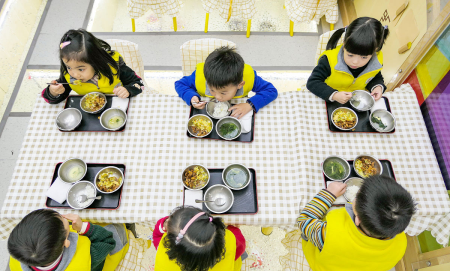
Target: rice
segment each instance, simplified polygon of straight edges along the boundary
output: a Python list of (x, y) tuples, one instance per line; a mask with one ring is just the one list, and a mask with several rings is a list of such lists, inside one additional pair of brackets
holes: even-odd
[(346, 195), (346, 196), (351, 203), (354, 199), (355, 199), (356, 195), (360, 188), (360, 187), (354, 185), (350, 185), (352, 186), (347, 187), (346, 192), (345, 191)]
[(228, 107), (226, 103), (220, 102), (215, 105), (213, 113), (213, 117), (218, 118), (226, 116), (228, 113)]

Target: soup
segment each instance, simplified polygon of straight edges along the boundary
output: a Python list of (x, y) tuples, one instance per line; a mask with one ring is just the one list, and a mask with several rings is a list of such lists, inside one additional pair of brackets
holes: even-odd
[(340, 163), (336, 161), (329, 161), (325, 163), (324, 167), (324, 171), (326, 175), (330, 178), (337, 180), (340, 180), (344, 178), (346, 173), (344, 166)]
[(243, 187), (246, 183), (248, 177), (246, 171), (240, 168), (234, 168), (230, 170), (229, 170), (226, 175), (226, 181), (228, 185), (234, 188), (239, 188)]
[(225, 138), (229, 139), (233, 138), (237, 136), (239, 132), (239, 129), (237, 125), (231, 122), (229, 122), (221, 125), (219, 129), (220, 134)]

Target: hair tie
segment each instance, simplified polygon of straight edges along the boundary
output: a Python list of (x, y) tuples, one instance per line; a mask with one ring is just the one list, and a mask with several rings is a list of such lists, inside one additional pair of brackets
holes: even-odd
[(384, 28), (385, 30), (388, 29), (388, 25), (385, 25)]
[(209, 217), (209, 221), (212, 222), (213, 218), (211, 217)]
[(66, 42), (62, 42), (60, 45), (60, 49), (62, 49), (71, 43), (71, 41), (64, 41)]
[(176, 239), (175, 243), (178, 245), (181, 241), (183, 239), (184, 235), (191, 224), (199, 217), (204, 214), (206, 213), (204, 212), (200, 212), (202, 213), (199, 213), (190, 219), (190, 220), (185, 226), (179, 233)]
[(344, 33), (346, 33), (347, 27), (348, 26), (344, 27)]

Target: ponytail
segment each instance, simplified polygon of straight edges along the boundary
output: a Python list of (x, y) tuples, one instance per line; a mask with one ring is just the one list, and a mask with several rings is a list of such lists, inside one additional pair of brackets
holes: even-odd
[(336, 48), (339, 40), (341, 37), (343, 33), (345, 33), (346, 28), (341, 28), (337, 30), (336, 30), (331, 37), (328, 42), (326, 48), (326, 50), (331, 50)]

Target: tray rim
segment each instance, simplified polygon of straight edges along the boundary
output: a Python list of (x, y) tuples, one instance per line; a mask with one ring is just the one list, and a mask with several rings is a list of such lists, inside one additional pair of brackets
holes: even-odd
[[(122, 196), (123, 190), (123, 185), (122, 183), (118, 204), (119, 205), (115, 208), (89, 208), (89, 207), (82, 209), (81, 210), (89, 210), (87, 209), (94, 210), (116, 210), (120, 207), (121, 203)], [(125, 179), (126, 164), (112, 163), (86, 163), (87, 166), (92, 165), (102, 165), (117, 166), (119, 165), (124, 167), (124, 172), (123, 170), (124, 178)], [(45, 206), (46, 208), (55, 209), (67, 209), (76, 210), (69, 206), (69, 207), (51, 207), (47, 206), (47, 199), (50, 199), (46, 195), (45, 200)], [(53, 175), (51, 176), (54, 176), (56, 171), (57, 166), (63, 163), (64, 162), (57, 162), (53, 171)], [(52, 178), (49, 188), (54, 183), (53, 179)], [(79, 209), (75, 211), (80, 211)]]

